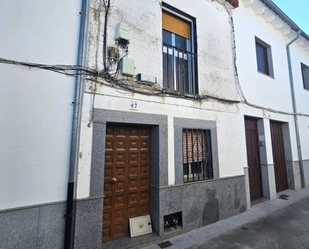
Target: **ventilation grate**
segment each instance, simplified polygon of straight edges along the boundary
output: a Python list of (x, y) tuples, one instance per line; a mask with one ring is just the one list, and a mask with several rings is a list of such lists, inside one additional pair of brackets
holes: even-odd
[(166, 248), (173, 245), (170, 241), (167, 241), (163, 242), (157, 245), (161, 248)]
[(284, 200), (288, 200), (289, 195), (281, 194), (279, 197), (279, 198)]

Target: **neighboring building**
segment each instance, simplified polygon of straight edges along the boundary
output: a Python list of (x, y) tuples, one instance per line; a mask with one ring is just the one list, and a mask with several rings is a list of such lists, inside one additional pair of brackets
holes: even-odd
[[(308, 72), (309, 58), (309, 37), (275, 5), (270, 0), (239, 0), (239, 7), (233, 13), (235, 29), (238, 76), (247, 104), (240, 104), (240, 113), (245, 122), (242, 123), (244, 131), (242, 137), (242, 156), (243, 164), (248, 165), (248, 170), (244, 170), (248, 177), (247, 186), (248, 202), (262, 197), (274, 199), (277, 193), (288, 188), (297, 189), (309, 185), (309, 135), (308, 131), (309, 125), (309, 99), (308, 82), (309, 76)], [(290, 73), (295, 91), (295, 103), (293, 107)], [(290, 72), (287, 51), (287, 45), (294, 40), (288, 47), (290, 52), (291, 70)], [(301, 179), (303, 167), (303, 184)], [(297, 126), (299, 131), (299, 138), (297, 134)], [(301, 32), (298, 38), (297, 32)]]
[[(295, 91), (295, 106), (292, 100), (289, 67), (286, 45), (297, 36), (299, 28), (269, 0), (168, 0), (164, 1), (102, 0), (54, 1), (39, 4), (33, 1), (6, 2), (6, 6), (0, 10), (1, 28), (0, 69), (2, 77), (0, 96), (1, 103), (0, 206), (0, 230), (1, 248), (63, 248), (65, 241), (70, 242), (70, 228), (73, 228), (74, 248), (126, 248), (149, 242), (159, 237), (165, 238), (198, 228), (251, 209), (251, 201), (261, 198), (274, 199), (277, 193), (287, 188), (298, 189), (309, 184), (309, 38), (304, 32), (290, 45), (292, 79)], [(150, 215), (153, 233), (135, 238), (130, 238), (129, 218)], [(76, 205), (71, 205), (76, 196)]]
[[(1, 1), (0, 16), (0, 63), (1, 86), (0, 95), (0, 194), (0, 234), (1, 248), (63, 248), (68, 179), (72, 128), (74, 93), (76, 78), (53, 72), (57, 68), (38, 69), (45, 65), (76, 65), (78, 52), (80, 21), (81, 1), (72, 0), (68, 1), (8, 1)], [(26, 62), (22, 66), (16, 62)], [(31, 63), (39, 63), (43, 65), (35, 65)]]

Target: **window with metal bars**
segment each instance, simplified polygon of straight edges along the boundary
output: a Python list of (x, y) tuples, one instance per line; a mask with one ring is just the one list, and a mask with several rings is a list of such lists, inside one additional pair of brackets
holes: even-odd
[[(198, 94), (197, 75), (197, 63), (195, 31), (195, 19), (179, 11), (174, 9), (167, 11), (166, 7), (162, 13), (162, 23), (163, 57), (163, 86), (169, 89), (185, 93)], [(169, 5), (163, 4), (163, 8)]]
[(213, 179), (213, 166), (212, 159), (211, 138), (211, 134), (210, 130), (194, 129), (183, 129), (183, 166), (184, 182), (190, 182), (202, 180)]

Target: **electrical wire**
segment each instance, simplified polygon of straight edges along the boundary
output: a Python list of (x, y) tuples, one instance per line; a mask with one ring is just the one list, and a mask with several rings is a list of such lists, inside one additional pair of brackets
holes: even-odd
[(110, 0), (108, 0), (107, 7), (105, 1), (106, 0), (103, 0), (105, 5), (105, 19), (104, 26), (103, 43), (103, 59), (104, 71), (108, 70), (106, 64), (107, 45), (107, 25), (108, 17), (110, 6)]
[[(48, 70), (59, 73), (64, 74), (68, 76), (73, 76), (80, 75), (82, 71), (83, 72), (87, 74), (95, 74), (99, 73), (95, 70), (94, 70), (84, 67), (77, 65), (50, 65), (35, 63), (27, 62), (23, 62), (1, 58), (0, 59), (0, 63), (15, 65), (24, 66), (30, 68), (36, 68), (41, 69)], [(73, 73), (68, 73), (71, 71), (76, 71)]]
[[(100, 73), (97, 68), (96, 70), (76, 65), (48, 65), (36, 63), (24, 62), (17, 61), (0, 58), (0, 63), (10, 64), (24, 66), (31, 68), (37, 68), (51, 71), (69, 76), (75, 76), (85, 74), (88, 81), (94, 83), (92, 105), (92, 110), (89, 126), (93, 119), (93, 113), (96, 90), (96, 84), (99, 84), (119, 89), (123, 89), (131, 92), (149, 96), (167, 96), (177, 98), (181, 98), (200, 101), (207, 100), (216, 101), (225, 104), (237, 104), (241, 103), (257, 109), (265, 110), (270, 112), (288, 115), (296, 115), (309, 117), (309, 115), (302, 113), (293, 113), (281, 111), (253, 104), (247, 101), (242, 89), (241, 86), (238, 75), (236, 51), (236, 44), (234, 23), (233, 18), (226, 4), (219, 0), (216, 1), (223, 5), (229, 15), (231, 24), (232, 42), (234, 71), (235, 81), (239, 96), (241, 100), (232, 100), (210, 95), (198, 95), (179, 92), (155, 86), (143, 86), (140, 82), (129, 80), (131, 81), (117, 79), (122, 59), (127, 56), (128, 52), (126, 47), (126, 52), (118, 61), (115, 69), (109, 69), (112, 64), (113, 63), (109, 61), (108, 67), (106, 64), (106, 53), (107, 22), (110, 5), (110, 0), (107, 3), (103, 0), (104, 6), (106, 12), (105, 14), (103, 54), (103, 58), (104, 70)], [(110, 70), (115, 71), (110, 74)]]
[(247, 105), (256, 109), (259, 109), (265, 111), (269, 111), (269, 112), (281, 114), (286, 115), (293, 115), (304, 116), (309, 117), (309, 115), (308, 114), (300, 113), (287, 112), (273, 109), (268, 107), (265, 107), (251, 103), (247, 100), (241, 86), (238, 74), (237, 61), (236, 44), (235, 31), (234, 20), (231, 13), (228, 8), (227, 5), (226, 1), (223, 1), (217, 0), (217, 2), (224, 6), (230, 18), (230, 22), (232, 38), (233, 61), (234, 65), (234, 71), (235, 81), (239, 96), (241, 100), (240, 103)]

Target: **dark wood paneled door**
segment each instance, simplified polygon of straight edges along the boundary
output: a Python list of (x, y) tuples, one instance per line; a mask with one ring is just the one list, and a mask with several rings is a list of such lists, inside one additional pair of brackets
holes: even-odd
[(288, 184), (286, 167), (286, 163), (284, 147), (284, 141), (283, 136), (282, 123), (271, 121), (270, 124), (271, 132), (272, 146), (273, 156), (274, 166), (275, 176), (276, 188), (277, 192), (279, 192), (287, 189), (288, 188)]
[(103, 226), (102, 239), (104, 242), (129, 235), (128, 224), (129, 218), (150, 214), (150, 182), (151, 144), (150, 137), (151, 131), (149, 127), (107, 125), (106, 134), (105, 160), (104, 181), (104, 189)]
[(246, 117), (245, 122), (246, 142), (247, 152), (247, 156), (249, 176), (249, 181), (250, 193), (251, 201), (262, 197), (263, 196), (262, 192), (261, 171), (260, 159), (259, 146), (258, 137), (257, 124), (257, 120), (253, 119), (247, 119)]

